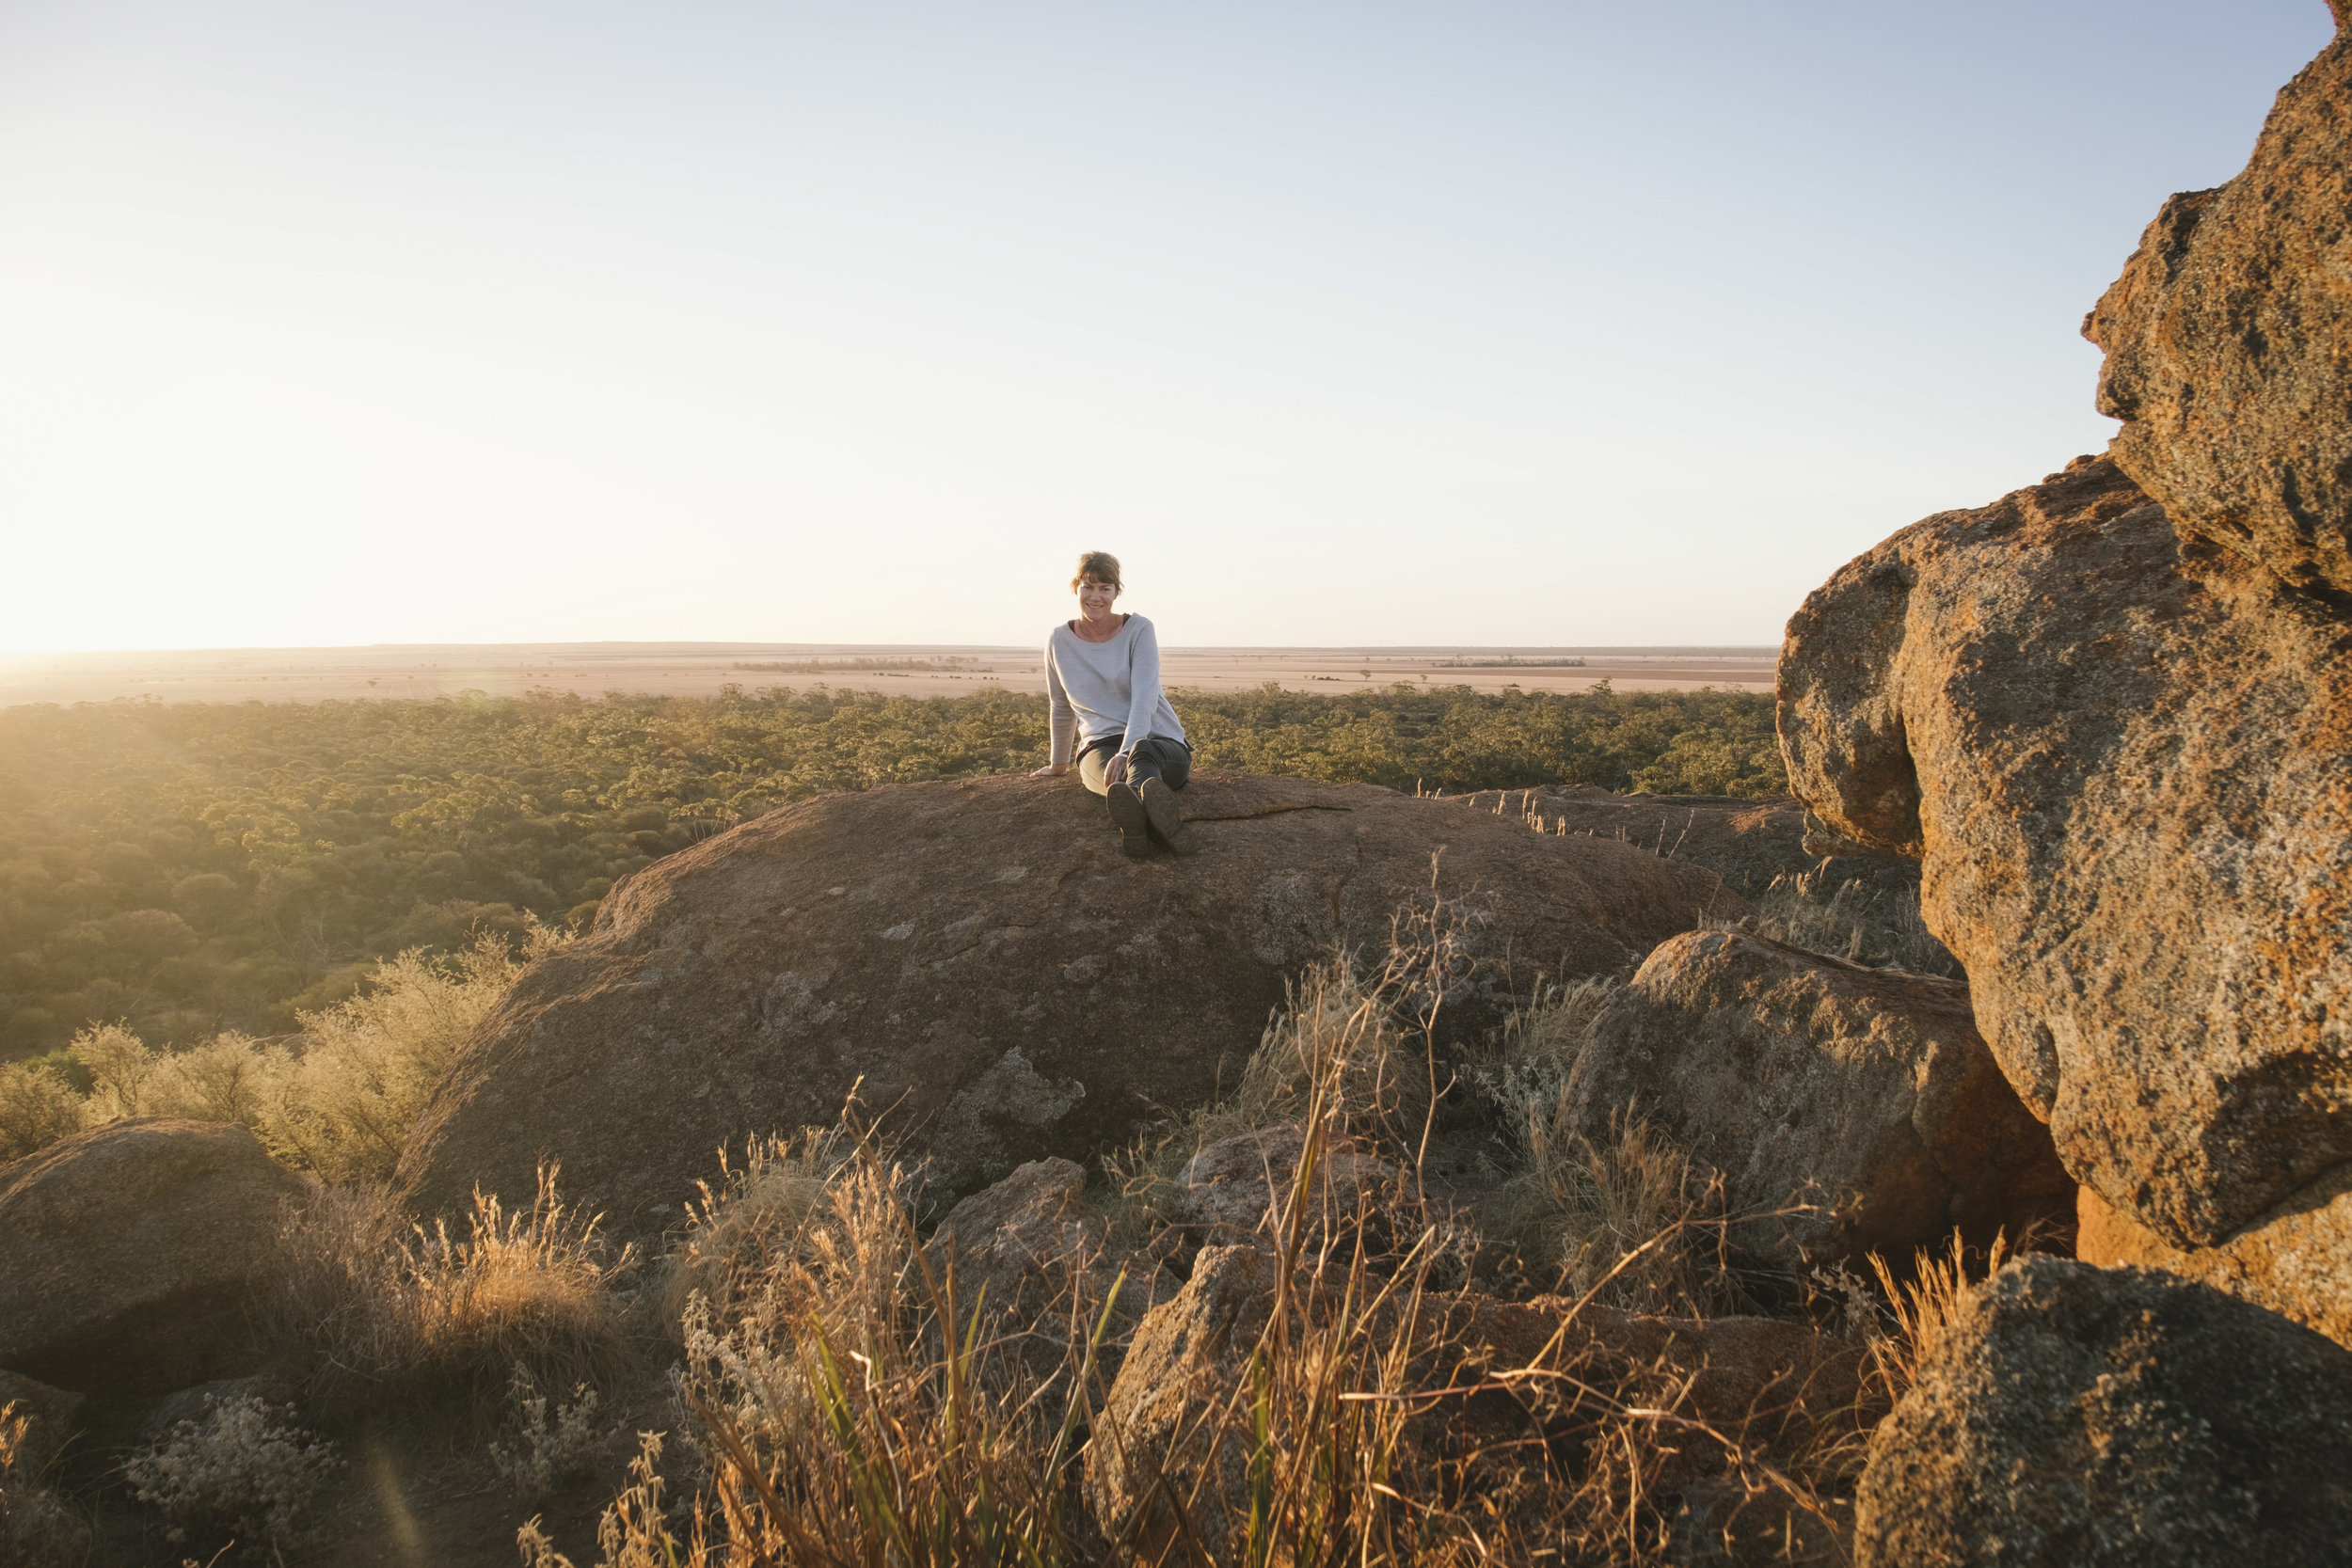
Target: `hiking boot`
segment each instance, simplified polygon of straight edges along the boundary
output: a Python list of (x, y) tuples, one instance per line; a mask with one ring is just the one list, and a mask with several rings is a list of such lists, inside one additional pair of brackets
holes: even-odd
[(1121, 831), (1123, 850), (1130, 859), (1141, 859), (1152, 853), (1149, 820), (1144, 801), (1133, 785), (1122, 781), (1108, 786), (1105, 797), (1110, 819)]
[(1192, 855), (1199, 847), (1195, 833), (1184, 824), (1176, 792), (1162, 780), (1154, 778), (1145, 780), (1140, 791), (1142, 806), (1152, 837), (1179, 856)]

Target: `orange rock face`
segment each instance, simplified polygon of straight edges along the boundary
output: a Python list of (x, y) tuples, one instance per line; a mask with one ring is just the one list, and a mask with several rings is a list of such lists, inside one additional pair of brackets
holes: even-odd
[(2337, 1166), (2319, 1181), (2212, 1247), (2178, 1248), (2107, 1203), (2088, 1186), (2079, 1191), (2077, 1257), (2088, 1262), (2156, 1268), (2196, 1279), (2276, 1311), (2352, 1348), (2352, 1284), (2348, 1284), (2346, 1260), (2352, 1260), (2352, 1166)]
[(2168, 510), (2176, 525), (2264, 563), (2290, 582), (2352, 593), (2352, 38), (2340, 37), (2280, 92), (2245, 171), (2219, 188), (2172, 196), (2145, 232), (2137, 253), (2085, 323), (2085, 335), (2107, 351), (2098, 394), (2100, 410), (2127, 422), (2111, 448), (2119, 465)]
[(1983, 508), (1929, 517), (1848, 564), (1791, 619), (1781, 665), (1778, 725), (1795, 792), (1836, 831), (1872, 847), (1923, 856), (1923, 914), (1969, 974), (1976, 1019), (2010, 1083), (2047, 1122), (2069, 1172), (2175, 1246), (2217, 1243), (2352, 1155), (2352, 636), (2334, 611), (2238, 554), (2176, 531), (2111, 461), (2080, 459), (2064, 473)]

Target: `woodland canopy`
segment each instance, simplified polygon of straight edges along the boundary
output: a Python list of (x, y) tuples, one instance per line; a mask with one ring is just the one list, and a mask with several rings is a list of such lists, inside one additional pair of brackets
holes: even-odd
[[(1004, 692), (919, 700), (818, 688), (729, 689), (707, 700), (615, 694), (273, 705), (109, 704), (0, 709), (0, 1060), (40, 1055), (93, 1023), (121, 1023), (154, 1044), (194, 1041), (229, 1028), (267, 1035), (353, 994), (381, 960), (407, 951), (455, 953), (485, 933), (521, 940), (531, 920), (580, 924), (620, 878), (751, 815), (820, 792), (1034, 768), (1045, 752), (1045, 699)], [(1428, 686), (1326, 696), (1283, 690), (1174, 693), (1202, 766), (1450, 792), (1570, 782), (1662, 793), (1765, 795), (1785, 789), (1769, 697), (1727, 690), (1614, 693), (1606, 685), (1571, 696)]]

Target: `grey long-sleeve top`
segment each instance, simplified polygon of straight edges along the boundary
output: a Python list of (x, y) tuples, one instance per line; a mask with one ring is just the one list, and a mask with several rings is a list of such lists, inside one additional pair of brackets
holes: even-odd
[(1184, 739), (1184, 733), (1161, 686), (1159, 651), (1153, 627), (1146, 617), (1130, 613), (1120, 630), (1105, 642), (1094, 643), (1079, 638), (1066, 622), (1056, 626), (1046, 643), (1044, 658), (1050, 702), (1051, 761), (1056, 765), (1068, 765), (1079, 745), (1118, 734), (1122, 754), (1153, 735)]

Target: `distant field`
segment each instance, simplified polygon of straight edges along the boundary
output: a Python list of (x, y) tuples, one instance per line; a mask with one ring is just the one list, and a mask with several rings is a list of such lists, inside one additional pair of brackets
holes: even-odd
[[(957, 696), (985, 689), (1041, 693), (1044, 682), (1036, 648), (731, 643), (700, 642), (430, 645), (0, 656), (0, 705), (93, 702), (150, 696), (183, 702), (304, 702), (371, 698), (433, 699), (476, 689), (491, 696), (521, 696), (536, 690), (596, 697), (611, 691), (707, 698), (728, 686), (827, 685), (914, 696)], [(1466, 686), (1479, 691), (1580, 692), (1605, 679), (1616, 690), (1727, 689), (1770, 692), (1778, 651), (1770, 647), (1571, 648), (1169, 648), (1164, 657), (1167, 684), (1216, 691), (1255, 690), (1270, 681), (1287, 689), (1325, 692), (1387, 688), (1397, 682)]]

